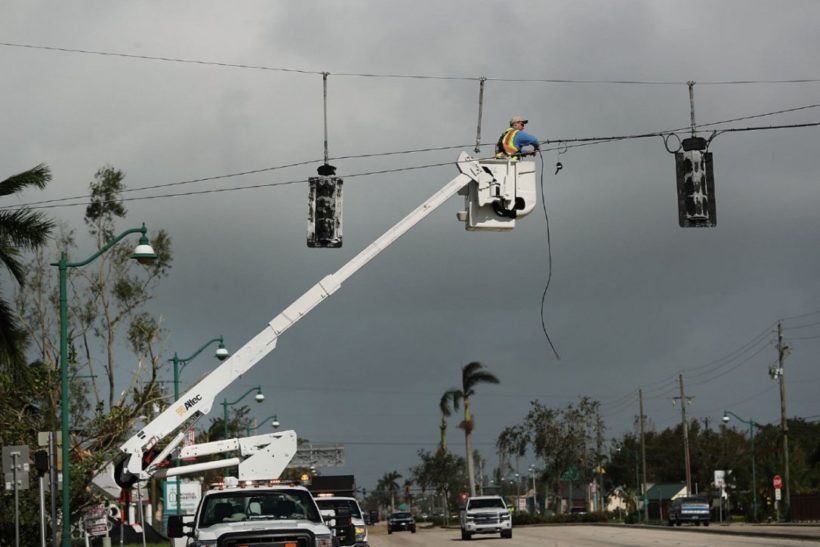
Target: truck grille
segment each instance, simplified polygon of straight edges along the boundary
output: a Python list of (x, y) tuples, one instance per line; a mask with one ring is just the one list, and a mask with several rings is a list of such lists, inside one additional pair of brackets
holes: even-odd
[(226, 534), (219, 538), (218, 543), (218, 547), (287, 547), (311, 547), (315, 544), (312, 535), (308, 533), (278, 534), (274, 532), (263, 532)]
[(497, 515), (478, 515), (474, 517), (474, 523), (483, 525), (487, 524), (499, 524), (499, 519)]

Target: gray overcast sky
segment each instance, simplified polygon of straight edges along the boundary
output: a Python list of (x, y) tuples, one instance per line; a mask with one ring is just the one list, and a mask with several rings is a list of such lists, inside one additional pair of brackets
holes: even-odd
[[(544, 153), (546, 204), (550, 220), (553, 270), (544, 318), (563, 359), (555, 361), (540, 329), (540, 300), (547, 274), (546, 225), (540, 206), (511, 233), (467, 233), (455, 218), (462, 198), (454, 198), (368, 266), (280, 339), (277, 349), (219, 396), (232, 399), (260, 383), (268, 397), (262, 405), (249, 402), (257, 419), (276, 413), (282, 423), (312, 441), (346, 442), (347, 467), (369, 489), (388, 470), (408, 471), (419, 448), (433, 449), (438, 438), (438, 398), (458, 382), (461, 365), (479, 359), (502, 380), (500, 386), (480, 386), (474, 402), (477, 447), (494, 465), (497, 433), (522, 419), (532, 399), (560, 406), (585, 394), (603, 401), (610, 437), (631, 429), (640, 386), (646, 390), (646, 413), (658, 429), (678, 423), (677, 373), (685, 375), (691, 416), (718, 422), (724, 408), (765, 423), (779, 418), (778, 392), (766, 369), (776, 360), (775, 325), (783, 317), (791, 351), (786, 372), (790, 416), (818, 416), (820, 321), (818, 128), (723, 134), (713, 141), (719, 227), (684, 230), (677, 223), (674, 159), (658, 137), (570, 149), (559, 157), (565, 168), (554, 177), (555, 152)], [(336, 76), (351, 73), (538, 79), (670, 81), (678, 85), (632, 85), (490, 81), (486, 84), (482, 142), (494, 142), (514, 113), (529, 117), (528, 130), (543, 139), (635, 134), (689, 126), (688, 80), (694, 80), (697, 122), (705, 123), (820, 103), (820, 83), (707, 85), (706, 81), (818, 79), (820, 2), (707, 1), (397, 2), (270, 2), (53, 2), (5, 1), (0, 9), (0, 42), (331, 73), (328, 102), (330, 156), (349, 156), (474, 143), (478, 108), (478, 81)], [(0, 47), (2, 86), (0, 156), (4, 177), (46, 161), (55, 177), (45, 193), (28, 193), (21, 202), (84, 195), (95, 170), (107, 163), (125, 171), (130, 189), (321, 159), (323, 154), (321, 75), (28, 49)], [(306, 249), (307, 185), (299, 184), (127, 202), (130, 223), (168, 230), (174, 240), (174, 267), (153, 305), (169, 332), (167, 353), (188, 354), (219, 333), (234, 351), (320, 278), (334, 271), (456, 174), (454, 165), (345, 179), (343, 249)], [(306, 179), (317, 164), (130, 194), (133, 198)], [(458, 150), (335, 161), (341, 175), (456, 161)], [(731, 124), (735, 127), (820, 121), (818, 108)], [(81, 231), (83, 207), (59, 207), (45, 211)], [(185, 371), (183, 380), (193, 381), (216, 364), (203, 355)], [(449, 433), (452, 449), (463, 453), (463, 437), (452, 418)], [(749, 351), (715, 363), (755, 339)]]

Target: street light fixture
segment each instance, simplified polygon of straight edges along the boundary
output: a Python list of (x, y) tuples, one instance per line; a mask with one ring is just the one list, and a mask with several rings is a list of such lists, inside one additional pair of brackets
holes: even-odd
[(82, 267), (90, 263), (109, 250), (128, 235), (135, 233), (141, 233), (140, 240), (131, 257), (141, 264), (151, 264), (157, 257), (147, 237), (147, 229), (144, 222), (141, 227), (126, 230), (107, 243), (90, 257), (85, 260), (74, 262), (69, 262), (66, 252), (61, 252), (59, 262), (50, 264), (59, 268), (60, 343), (61, 405), (61, 428), (63, 481), (62, 490), (62, 534), (61, 543), (63, 547), (70, 547), (71, 543), (70, 486), (70, 442), (69, 419), (70, 408), (69, 393), (68, 332), (68, 306), (67, 287), (68, 269)]
[(169, 359), (173, 364), (174, 368), (174, 401), (178, 400), (180, 396), (179, 390), (180, 378), (180, 374), (188, 364), (210, 345), (218, 342), (218, 347), (215, 352), (215, 356), (218, 360), (223, 361), (230, 355), (229, 351), (225, 348), (223, 337), (219, 336), (210, 340), (203, 345), (195, 352), (190, 356), (186, 358), (181, 358), (175, 353), (173, 358)]
[(722, 420), (726, 425), (730, 420), (729, 414), (741, 422), (749, 426), (750, 433), (751, 447), (752, 473), (753, 512), (754, 522), (758, 522), (758, 509), (757, 492), (756, 469), (755, 444), (755, 429), (756, 423), (752, 420), (744, 420), (732, 412), (724, 410)]
[(245, 397), (254, 391), (256, 391), (255, 399), (258, 403), (264, 401), (265, 397), (262, 393), (261, 386), (256, 386), (258, 387), (251, 388), (236, 400), (229, 403), (226, 398), (222, 403), (223, 407), (224, 436), (227, 441), (229, 432), (228, 429), (228, 407), (235, 405), (242, 401)]
[(280, 426), (280, 422), (278, 420), (277, 415), (273, 415), (268, 417), (263, 420), (257, 425), (253, 427), (246, 427), (246, 436), (250, 436), (250, 433), (264, 426), (267, 421), (272, 420), (270, 424), (272, 428), (276, 429)]
[[(173, 358), (169, 359), (173, 364), (174, 397), (174, 401), (178, 401), (180, 397), (180, 375), (184, 368), (203, 351), (212, 344), (218, 342), (218, 348), (215, 353), (215, 357), (221, 362), (229, 356), (229, 352), (225, 347), (223, 337), (219, 336), (210, 340), (204, 344), (190, 356), (186, 358), (179, 358), (175, 351)], [(175, 479), (176, 483), (176, 514), (181, 515), (181, 505), (180, 486), (181, 479), (178, 475)], [(179, 458), (176, 458), (175, 465), (180, 467), (181, 463)]]
[(534, 514), (538, 512), (537, 502), (536, 479), (536, 468), (535, 464), (531, 464), (529, 468), (532, 480), (533, 496), (533, 508)]

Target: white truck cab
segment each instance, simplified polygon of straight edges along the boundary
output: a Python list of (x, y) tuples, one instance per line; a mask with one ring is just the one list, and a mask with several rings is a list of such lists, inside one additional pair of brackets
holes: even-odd
[(361, 509), (356, 499), (352, 497), (330, 496), (319, 495), (314, 499), (326, 521), (336, 530), (336, 536), (341, 546), (367, 547), (369, 543), (368, 532)]
[(465, 508), (461, 513), (461, 534), (462, 540), (470, 540), (473, 534), (485, 534), (500, 533), (501, 538), (512, 538), (512, 527), (511, 516), (504, 500), (499, 496), (475, 496), (468, 499)]
[[(312, 547), (333, 547), (334, 541), (330, 530), (324, 522), (310, 492), (305, 487), (245, 481), (241, 483), (234, 485), (219, 485), (205, 493), (196, 512), (193, 523), (183, 524), (181, 516), (170, 516), (168, 524), (168, 534), (171, 538), (188, 536), (189, 544), (198, 547), (212, 546), (237, 547), (244, 545), (284, 545), (290, 543)], [(184, 532), (183, 527), (193, 528), (191, 532)]]

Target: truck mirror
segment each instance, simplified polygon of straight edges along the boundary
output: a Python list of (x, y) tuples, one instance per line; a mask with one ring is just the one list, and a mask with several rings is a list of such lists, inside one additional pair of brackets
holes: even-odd
[(183, 527), (183, 523), (182, 516), (174, 515), (168, 517), (167, 532), (168, 536), (172, 538), (177, 538), (184, 537), (185, 533)]

